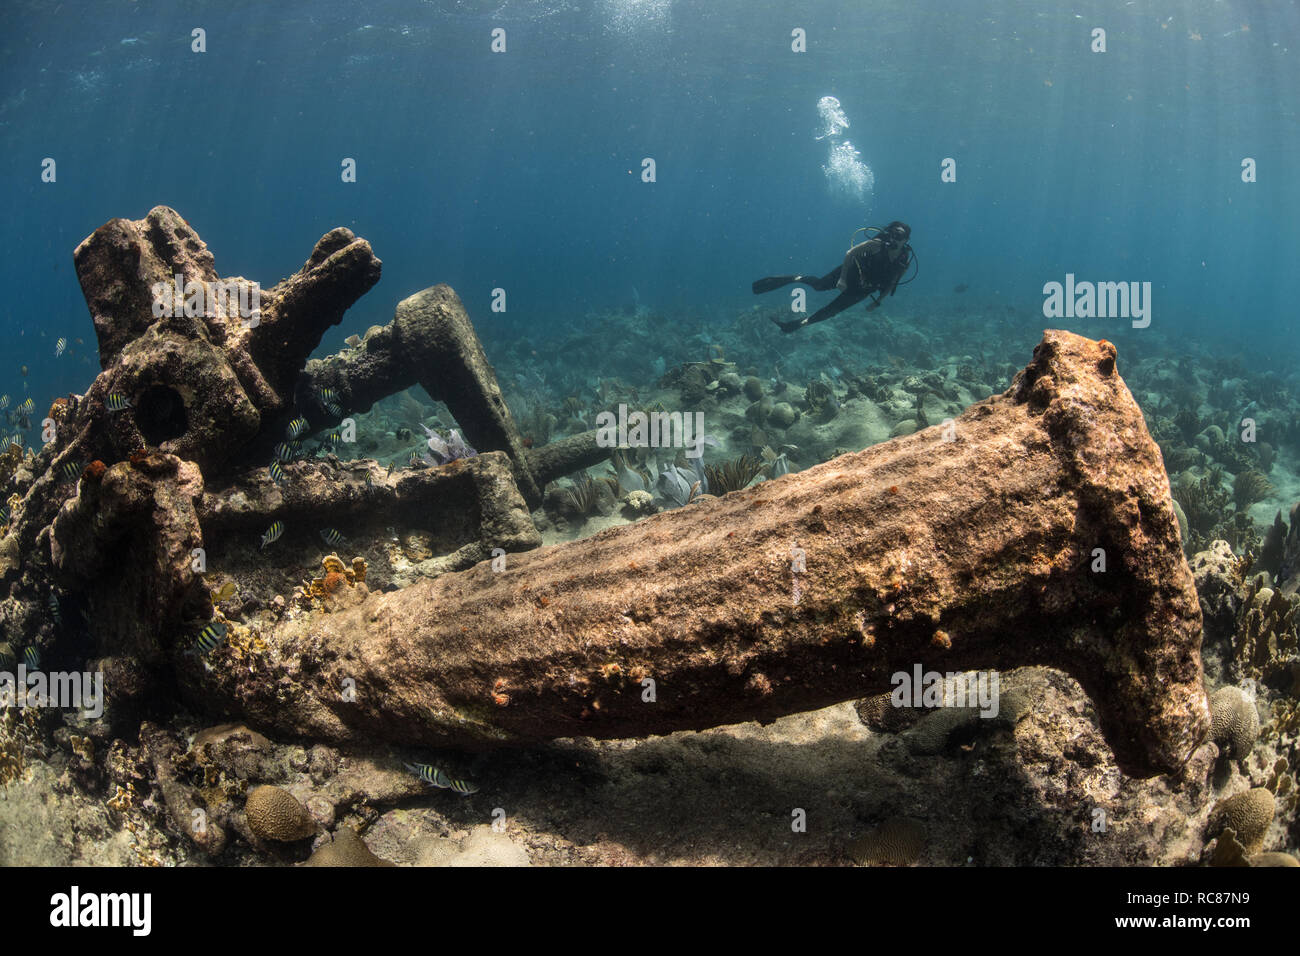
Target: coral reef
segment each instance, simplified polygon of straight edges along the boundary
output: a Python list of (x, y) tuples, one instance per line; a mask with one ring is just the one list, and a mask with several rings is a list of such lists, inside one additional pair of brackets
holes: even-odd
[(36, 711), (19, 709), (6, 706), (0, 716), (0, 789), (7, 789), (10, 783), (21, 778), (25, 771), (24, 747), (35, 729), (34, 725)]
[(1236, 658), (1246, 676), (1269, 683), (1282, 681), (1300, 688), (1300, 639), (1297, 634), (1297, 613), (1300, 609), (1300, 596), (1287, 597), (1268, 585), (1268, 574), (1262, 573), (1252, 579), (1245, 590), (1237, 620), (1233, 645)]
[(1222, 486), (1222, 470), (1216, 467), (1198, 479), (1187, 473), (1174, 484), (1172, 492), (1184, 511), (1192, 531), (1205, 535), (1210, 533), (1218, 522), (1227, 505), (1229, 498), (1228, 492)]

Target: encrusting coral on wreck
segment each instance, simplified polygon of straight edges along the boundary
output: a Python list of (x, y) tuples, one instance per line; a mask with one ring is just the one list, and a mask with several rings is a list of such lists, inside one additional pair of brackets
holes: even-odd
[[(892, 404), (899, 438), (792, 474), (779, 431), (846, 419), (829, 378), (798, 392), (735, 368), (716, 351), (674, 376), (682, 391), (754, 402), (755, 414), (735, 426), (761, 450), (714, 465), (689, 506), (659, 514), (635, 453), (618, 456), (612, 476), (586, 476), (610, 454), (583, 425), (600, 405), (575, 394), (559, 424), (575, 433), (547, 445), (542, 412), (529, 413), (543, 441), (516, 428), (464, 308), (446, 285), (418, 292), (337, 356), (308, 362), (324, 331), (379, 278), (370, 245), (341, 228), (323, 236), (301, 271), (263, 294), (257, 323), (229, 314), (150, 317), (148, 291), (161, 280), (219, 281), (211, 254), (179, 215), (161, 206), (140, 222), (112, 221), (78, 247), (77, 267), (100, 338), (103, 372), (84, 396), (70, 398), (56, 441), (13, 466), (21, 495), (8, 536), (18, 547), (2, 578), (7, 635), (61, 663), (96, 662), (108, 684), (105, 722), (67, 728), (80, 773), (97, 776), (129, 826), (181, 835), (188, 850), (214, 860), (236, 847), (335, 832), (318, 853), (364, 864), (390, 855), (395, 839), (366, 831), (384, 807), (425, 795), (424, 780), (471, 801), (481, 775), (398, 750), (536, 745), (559, 738), (619, 739), (780, 717), (880, 693), (913, 664), (945, 671), (1050, 666), (1091, 696), (1098, 724), (1095, 747), (1140, 778), (1204, 767), (1211, 725), (1199, 658), (1201, 617), (1159, 453), (1117, 369), (1113, 345), (1050, 330), (1008, 388), (953, 416), (956, 442), (924, 425), (952, 399), (948, 383), (916, 379), (913, 400), (901, 401), (874, 378), (852, 378), (856, 392)], [(386, 469), (373, 460), (341, 460), (345, 445), (308, 459), (280, 447), (342, 422), (410, 383), (445, 401), (473, 453), (429, 467)], [(568, 502), (575, 515), (623, 508), (642, 520), (544, 550), (531, 513), (555, 478), (578, 474)], [(853, 850), (868, 862), (911, 862), (924, 847), (925, 824), (916, 822)], [(1001, 747), (1031, 729), (1026, 707), (1012, 707), (986, 736)], [(224, 723), (189, 740), (190, 723), (160, 723), (168, 705)], [(1243, 761), (1247, 734), (1215, 727)], [(1108, 549), (1106, 578), (1094, 572), (1098, 541)], [(1276, 770), (1271, 793), (1281, 805), (1287, 771)], [(59, 621), (93, 620), (89, 634)], [(597, 383), (602, 405), (619, 386)]]
[[(920, 457), (939, 434), (925, 432), (682, 511), (669, 512), (589, 539), (518, 557), (501, 574), (484, 563), (461, 575), (427, 580), (315, 621), (284, 619), (268, 637), (295, 700), (286, 707), (278, 681), (231, 671), (206, 676), (204, 695), (290, 735), (345, 741), (385, 739), (439, 746), (535, 741), (578, 734), (596, 737), (637, 736), (805, 710), (882, 689), (904, 661), (965, 668), (1015, 663), (1006, 633), (1035, 633), (1040, 654), (1050, 653), (1040, 636), (1057, 631), (1056, 615), (1078, 622), (1077, 602), (1126, 601), (1113, 583), (1094, 591), (1083, 558), (1096, 539), (1125, 540), (1131, 531), (1054, 524), (1049, 514), (1076, 514), (1067, 507), (986, 522), (1018, 540), (1041, 540), (1044, 550), (1019, 550), (1012, 576), (1005, 546), (967, 538), (945, 489), (954, 482), (971, 489), (973, 474), (989, 487), (1051, 487), (1090, 500), (1089, 520), (1108, 522), (1112, 504), (1145, 487), (1160, 530), (1122, 548), (1142, 573), (1118, 579), (1141, 592), (1127, 606), (1148, 607), (1159, 619), (1119, 622), (1128, 636), (1092, 658), (1075, 622), (1070, 652), (1056, 660), (1089, 688), (1121, 764), (1140, 774), (1180, 765), (1209, 727), (1196, 652), (1199, 615), (1154, 445), (1133, 446), (1077, 487), (1052, 459), (1038, 459), (1039, 471), (983, 457), (985, 430), (1034, 442), (1056, 381), (1107, 393), (1091, 403), (1118, 417), (1139, 414), (1114, 374), (1113, 350), (1064, 333), (1051, 333), (1009, 393), (973, 407), (956, 424), (969, 437), (946, 456)], [(635, 693), (597, 690), (594, 676), (612, 660), (624, 667), (644, 665), (690, 706), (646, 708)], [(1055, 608), (1045, 619), (1011, 625), (1004, 617), (1017, 601), (985, 602), (981, 582), (987, 573), (1008, 586), (1062, 588), (1059, 598), (1030, 605)], [(335, 686), (345, 679), (403, 689), (398, 696), (358, 695), (343, 723), (335, 716)], [(899, 550), (873, 541), (899, 521), (946, 555), (935, 565), (929, 548)], [(1098, 415), (1075, 419), (1065, 404), (1058, 427), (1079, 430), (1081, 448), (1092, 430), (1114, 428), (1096, 446), (1111, 447), (1122, 430)], [(727, 645), (726, 671), (700, 666), (716, 635), (755, 633), (764, 633), (763, 643)], [(812, 559), (806, 573), (789, 571), (789, 561), (746, 543), (799, 540)], [(755, 618), (755, 608), (788, 601), (792, 583), (804, 596), (770, 620)], [(811, 676), (779, 685), (757, 679), (774, 666)], [(381, 638), (363, 623), (379, 599), (387, 621)], [(658, 589), (662, 602), (628, 614), (646, 588)], [(850, 666), (842, 658), (845, 640), (863, 654)], [(987, 510), (989, 497), (968, 494), (969, 507)], [(1143, 683), (1154, 672), (1163, 674), (1159, 692)], [(510, 703), (492, 704), (502, 682)], [(1125, 483), (1122, 497), (1108, 490), (1113, 482)], [(658, 617), (672, 608), (672, 628)], [(683, 617), (681, 608), (709, 608)]]
[[(303, 584), (301, 591), (302, 599), (309, 607), (323, 599), (334, 598), (344, 588), (354, 588), (365, 583), (367, 567), (366, 561), (360, 556), (355, 557), (350, 568), (335, 554), (328, 554), (322, 561), (323, 575)], [(364, 596), (367, 592), (363, 588), (359, 595)], [(333, 602), (326, 601), (324, 606), (329, 607)]]

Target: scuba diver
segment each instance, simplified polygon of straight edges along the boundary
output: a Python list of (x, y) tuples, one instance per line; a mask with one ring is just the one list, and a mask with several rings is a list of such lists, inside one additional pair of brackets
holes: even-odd
[(812, 315), (798, 320), (782, 321), (774, 317), (772, 321), (785, 333), (828, 319), (875, 293), (877, 298), (865, 309), (869, 312), (879, 307), (884, 296), (894, 294), (908, 268), (916, 263), (916, 255), (908, 243), (911, 231), (908, 225), (899, 221), (893, 221), (883, 229), (872, 226), (858, 231), (877, 230), (875, 235), (856, 245), (851, 245), (842, 263), (824, 277), (797, 275), (772, 276), (755, 281), (752, 285), (753, 293), (760, 294), (794, 283), (802, 283), (817, 291), (827, 291), (836, 287), (841, 293), (836, 299)]

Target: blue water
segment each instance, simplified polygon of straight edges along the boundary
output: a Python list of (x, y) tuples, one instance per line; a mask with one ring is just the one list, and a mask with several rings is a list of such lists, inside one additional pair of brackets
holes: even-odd
[[(1300, 14), (1290, 2), (811, 2), (798, 5), (750, 0), (580, 0), (340, 3), (6, 2), (0, 15), (0, 288), (0, 391), (33, 395), (39, 410), (56, 394), (85, 390), (95, 371), (93, 330), (71, 265), (74, 246), (109, 218), (141, 218), (157, 203), (177, 208), (211, 247), (220, 273), (257, 279), (267, 286), (298, 269), (321, 233), (342, 224), (368, 239), (384, 263), (383, 279), (321, 343), (336, 350), (346, 335), (389, 320), (396, 301), (437, 281), (454, 286), (486, 338), (561, 333), (594, 312), (639, 302), (712, 322), (754, 303), (748, 283), (765, 274), (833, 268), (856, 227), (902, 218), (911, 224), (922, 273), (898, 298), (943, 302), (963, 283), (969, 301), (1013, 303), (1029, 310), (1024, 344), (1007, 358), (1022, 364), (1044, 325), (1062, 325), (1099, 338), (1124, 320), (1041, 320), (1042, 285), (1073, 272), (1081, 279), (1152, 282), (1154, 336), (1235, 342), (1247, 356), (1294, 357), (1296, 230)], [(834, 95), (851, 123), (846, 133), (875, 177), (870, 197), (837, 193), (825, 174), (816, 103)], [(870, 336), (870, 322), (855, 312), (835, 320), (837, 335)], [(1092, 28), (1106, 29), (1107, 53), (1089, 52)], [(340, 182), (343, 158), (356, 158), (359, 182)], [(1242, 158), (1258, 161), (1258, 183), (1241, 182)], [(207, 53), (190, 52), (192, 28), (206, 29)], [(939, 181), (944, 157), (957, 160), (957, 183)], [(492, 313), (489, 296), (505, 287), (509, 311)], [(791, 52), (793, 28), (807, 30), (808, 52)], [(507, 52), (490, 52), (492, 29), (505, 28)], [(657, 183), (641, 182), (642, 158), (656, 160)], [(43, 158), (57, 161), (57, 183), (41, 182)], [(58, 336), (73, 344), (63, 357), (53, 355)]]

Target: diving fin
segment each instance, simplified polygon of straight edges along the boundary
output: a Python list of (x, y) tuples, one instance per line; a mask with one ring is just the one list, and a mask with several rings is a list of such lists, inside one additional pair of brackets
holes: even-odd
[(752, 290), (754, 294), (760, 294), (771, 291), (799, 280), (800, 277), (796, 275), (787, 275), (785, 276), (776, 276), (763, 278), (752, 283)]

